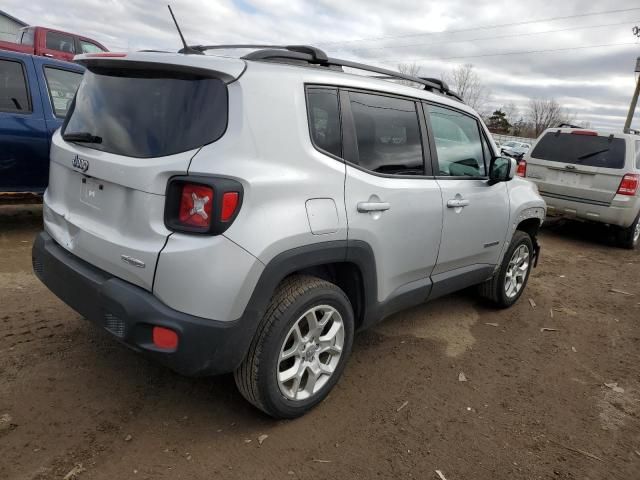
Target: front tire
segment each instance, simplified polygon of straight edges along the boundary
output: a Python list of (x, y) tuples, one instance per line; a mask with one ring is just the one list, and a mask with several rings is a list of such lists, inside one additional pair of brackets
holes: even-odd
[(634, 222), (630, 227), (626, 228), (621, 228), (618, 232), (618, 242), (621, 247), (628, 249), (636, 249), (640, 243), (640, 214), (636, 218)]
[(246, 358), (234, 374), (236, 384), (242, 395), (252, 404), (274, 418), (296, 418), (306, 413), (326, 397), (341, 375), (351, 351), (354, 331), (354, 319), (352, 307), (345, 293), (337, 286), (316, 277), (295, 275), (284, 280), (276, 291), (259, 326)]
[(524, 291), (533, 265), (534, 257), (534, 250), (532, 238), (525, 232), (517, 230), (514, 234), (510, 245), (504, 257), (500, 268), (492, 278), (480, 285), (480, 295), (489, 300), (500, 308), (507, 308), (516, 303)]

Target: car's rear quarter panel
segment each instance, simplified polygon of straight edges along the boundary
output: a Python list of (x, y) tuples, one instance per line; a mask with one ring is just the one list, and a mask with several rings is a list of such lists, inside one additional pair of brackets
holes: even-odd
[[(189, 170), (190, 174), (216, 174), (230, 177), (242, 182), (244, 189), (243, 204), (238, 216), (224, 235), (266, 264), (278, 254), (296, 247), (347, 238), (347, 225), (344, 206), (344, 190), (345, 164), (320, 152), (312, 145), (309, 132), (303, 76), (299, 72), (299, 68), (293, 69), (248, 62), (249, 66), (240, 80), (229, 85), (229, 124), (226, 134), (217, 142), (204, 148), (193, 160)], [(334, 232), (317, 235), (312, 233), (305, 203), (310, 199), (331, 199), (336, 205), (337, 219)], [(277, 76), (272, 72), (277, 69)]]

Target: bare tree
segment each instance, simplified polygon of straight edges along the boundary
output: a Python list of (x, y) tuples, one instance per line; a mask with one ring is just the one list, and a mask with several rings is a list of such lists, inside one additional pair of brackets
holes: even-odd
[(539, 136), (545, 129), (553, 126), (557, 126), (567, 120), (568, 116), (564, 110), (556, 100), (552, 98), (550, 99), (531, 99), (529, 103), (528, 117), (535, 137)]
[(507, 119), (512, 126), (517, 120), (518, 121), (520, 117), (520, 113), (518, 108), (514, 102), (511, 102), (502, 106), (501, 111), (505, 113)]
[(450, 88), (461, 96), (466, 104), (478, 111), (483, 111), (491, 95), (490, 91), (482, 82), (481, 78), (474, 69), (473, 64), (466, 64), (455, 68), (449, 73), (442, 74), (443, 80), (449, 84)]
[[(400, 73), (407, 75), (419, 77), (420, 73), (421, 67), (414, 62), (410, 64), (408, 63), (402, 63), (398, 64), (397, 68)], [(411, 86), (415, 86), (419, 84), (417, 84), (408, 80), (400, 80), (399, 83), (403, 85)]]

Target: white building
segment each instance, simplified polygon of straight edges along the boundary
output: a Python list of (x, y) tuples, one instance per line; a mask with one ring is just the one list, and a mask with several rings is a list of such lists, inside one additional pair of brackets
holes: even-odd
[(28, 24), (5, 12), (0, 9), (0, 41), (15, 41), (17, 31), (21, 28), (28, 26)]

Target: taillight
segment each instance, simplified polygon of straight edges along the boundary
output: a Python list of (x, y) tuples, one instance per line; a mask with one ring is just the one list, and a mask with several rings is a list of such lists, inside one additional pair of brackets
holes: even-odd
[(626, 174), (623, 178), (618, 189), (617, 194), (629, 196), (633, 196), (637, 193), (640, 182), (640, 175), (636, 174)]
[(516, 175), (522, 177), (526, 177), (527, 171), (527, 164), (526, 160), (523, 159), (519, 161), (517, 166)]
[(189, 184), (184, 184), (182, 190), (179, 209), (179, 221), (184, 225), (203, 228), (208, 228), (211, 223), (212, 208), (214, 196), (214, 192), (212, 188), (208, 186)]
[(170, 179), (167, 189), (165, 209), (165, 225), (171, 230), (179, 232), (215, 235), (223, 233), (234, 221), (240, 209), (242, 203), (243, 191), (242, 185), (234, 180), (223, 178), (204, 176), (181, 176)]

